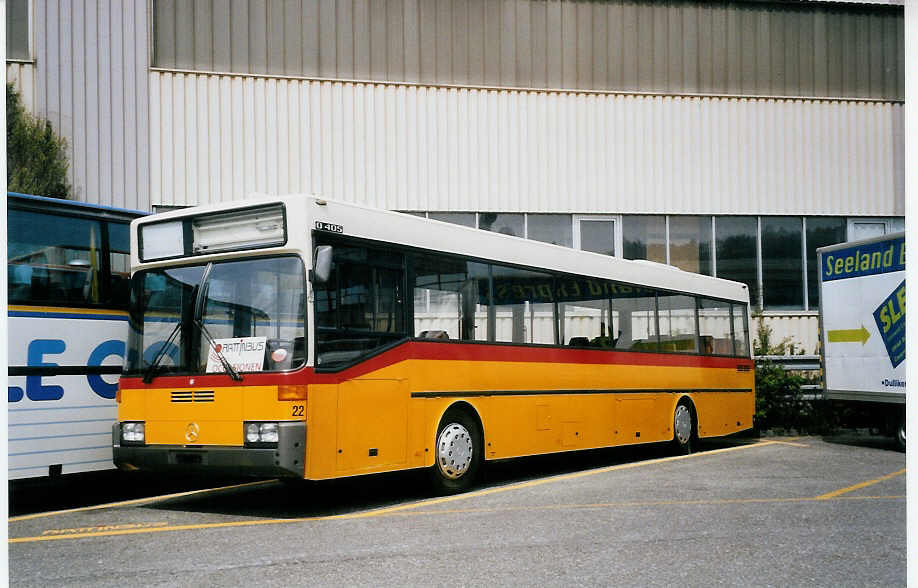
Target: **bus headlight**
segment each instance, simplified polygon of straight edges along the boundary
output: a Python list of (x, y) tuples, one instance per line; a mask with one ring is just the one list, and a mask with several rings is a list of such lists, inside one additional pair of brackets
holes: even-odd
[(145, 443), (145, 422), (123, 422), (121, 425), (121, 435), (122, 441), (126, 444), (141, 444)]
[(279, 440), (278, 423), (274, 422), (248, 422), (244, 424), (245, 445), (250, 446), (257, 447), (276, 446)]

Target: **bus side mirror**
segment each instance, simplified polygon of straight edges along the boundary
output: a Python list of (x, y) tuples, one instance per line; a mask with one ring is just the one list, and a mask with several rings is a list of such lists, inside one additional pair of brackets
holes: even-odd
[(311, 275), (313, 283), (325, 283), (329, 278), (332, 265), (332, 258), (333, 250), (332, 246), (316, 246), (313, 268)]

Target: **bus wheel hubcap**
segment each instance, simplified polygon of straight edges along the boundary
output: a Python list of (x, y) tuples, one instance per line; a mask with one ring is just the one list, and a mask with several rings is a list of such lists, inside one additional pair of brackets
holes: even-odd
[(674, 426), (676, 438), (680, 444), (685, 444), (689, 442), (692, 430), (692, 423), (691, 414), (686, 405), (680, 405), (675, 409)]
[(437, 461), (439, 469), (447, 478), (456, 479), (462, 476), (470, 467), (473, 454), (473, 443), (469, 431), (462, 425), (455, 423), (451, 423), (442, 430), (438, 438)]

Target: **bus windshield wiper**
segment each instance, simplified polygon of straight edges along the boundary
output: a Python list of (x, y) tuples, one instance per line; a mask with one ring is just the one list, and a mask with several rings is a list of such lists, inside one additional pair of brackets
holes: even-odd
[(166, 354), (166, 352), (173, 340), (180, 330), (182, 325), (181, 321), (178, 321), (166, 341), (158, 351), (150, 365), (145, 372), (142, 380), (145, 384), (149, 384), (153, 380), (156, 369), (159, 365), (159, 363)]
[(242, 381), (242, 376), (236, 371), (218, 348), (215, 340), (204, 325), (203, 321), (195, 318), (194, 323), (209, 342), (210, 347), (220, 361), (226, 373), (235, 381)]

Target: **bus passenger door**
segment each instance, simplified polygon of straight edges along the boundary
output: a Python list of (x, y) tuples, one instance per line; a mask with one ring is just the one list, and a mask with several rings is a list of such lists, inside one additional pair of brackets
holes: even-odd
[(337, 466), (338, 473), (364, 471), (372, 471), (405, 465), (406, 461), (408, 426), (408, 388), (406, 380), (371, 379), (355, 379), (338, 385)]

